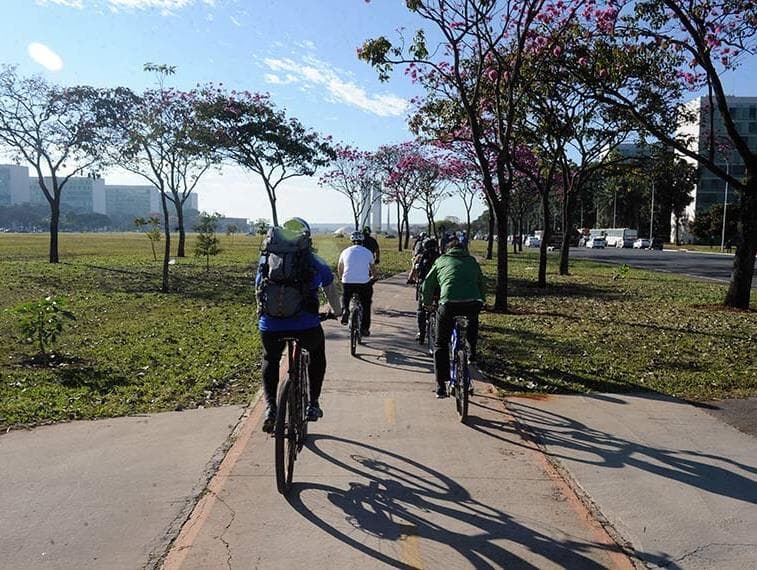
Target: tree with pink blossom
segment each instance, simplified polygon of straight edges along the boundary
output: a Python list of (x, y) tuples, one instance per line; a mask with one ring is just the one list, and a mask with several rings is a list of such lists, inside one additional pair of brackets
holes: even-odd
[[(742, 61), (757, 54), (757, 3), (751, 0), (694, 0), (683, 2), (676, 0), (621, 0), (592, 3), (582, 14), (582, 29), (565, 48), (569, 56), (563, 59), (564, 68), (576, 77), (585, 95), (612, 106), (658, 140), (726, 181), (739, 195), (740, 203), (736, 250), (731, 280), (724, 302), (728, 307), (749, 308), (757, 244), (757, 151), (750, 147), (748, 135), (739, 131), (724, 83), (725, 76), (736, 71)], [(702, 111), (712, 143), (717, 135), (728, 140), (735, 158), (744, 164), (744, 177), (736, 176), (713, 144), (695, 145), (691, 139), (675, 134), (677, 127), (695, 119), (693, 110), (682, 105), (683, 100), (705, 91), (707, 103)]]
[(318, 184), (332, 189), (349, 198), (355, 231), (359, 230), (361, 221), (371, 205), (374, 187), (379, 183), (374, 161), (371, 153), (359, 150), (353, 147), (338, 144), (334, 148), (335, 156), (328, 168), (321, 176)]
[[(482, 2), (478, 0), (413, 0), (406, 3), (409, 10), (419, 16), (424, 23), (431, 24), (441, 37), (440, 45), (429, 49), (424, 31), (420, 30), (406, 43), (402, 37), (397, 45), (382, 37), (367, 41), (358, 51), (358, 57), (375, 66), (381, 79), (387, 79), (394, 66), (403, 66), (408, 76), (426, 89), (426, 108), (435, 108), (445, 131), (455, 136), (456, 130), (468, 130), (481, 172), (484, 191), (496, 215), (499, 243), (505, 243), (508, 231), (509, 197), (515, 174), (510, 156), (516, 144), (514, 129), (519, 115), (529, 96), (529, 86), (522, 73), (525, 54), (544, 38), (534, 36), (537, 26), (550, 26), (549, 42), (555, 42), (570, 25), (584, 2), (552, 4), (543, 0), (525, 0), (521, 2)], [(506, 247), (499, 247), (497, 255), (498, 280), (496, 286), (494, 309), (506, 312), (508, 305), (507, 273), (508, 268)], [(432, 120), (425, 125), (433, 127)], [(455, 120), (458, 125), (449, 128)]]

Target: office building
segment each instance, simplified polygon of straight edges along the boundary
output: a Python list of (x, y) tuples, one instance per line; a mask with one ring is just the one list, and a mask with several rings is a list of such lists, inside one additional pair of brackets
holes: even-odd
[[(714, 138), (710, 136), (709, 97), (700, 97), (691, 101), (685, 105), (686, 114), (689, 119), (678, 127), (677, 135), (687, 137), (689, 141), (689, 149), (701, 155), (707, 155), (712, 139), (724, 141), (727, 146), (728, 140), (721, 115), (716, 106), (713, 121)], [(724, 203), (726, 198), (726, 185), (725, 181), (692, 159), (681, 155), (686, 160), (695, 165), (698, 171), (697, 181), (692, 192), (693, 201), (686, 209), (683, 222), (679, 229), (684, 242), (692, 240), (686, 229), (686, 221), (691, 221), (699, 214), (707, 211), (715, 205)], [(751, 149), (757, 150), (757, 97), (727, 97), (730, 113), (738, 130)], [(745, 175), (744, 164), (737, 152), (723, 148), (715, 143), (714, 162), (737, 179)], [(737, 203), (739, 198), (737, 192), (729, 185), (728, 189), (727, 204)], [(675, 219), (671, 223), (671, 239), (675, 234)]]
[(30, 188), (29, 183), (28, 168), (24, 166), (8, 165), (0, 165), (0, 206), (6, 206), (30, 202)]

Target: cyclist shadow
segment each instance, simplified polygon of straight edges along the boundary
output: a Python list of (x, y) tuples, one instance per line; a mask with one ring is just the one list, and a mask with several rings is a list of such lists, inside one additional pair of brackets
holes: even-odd
[[(596, 569), (604, 567), (587, 556), (588, 552), (600, 550), (618, 550), (616, 546), (585, 541), (567, 536), (551, 537), (526, 524), (530, 519), (519, 519), (474, 499), (464, 487), (447, 475), (411, 459), (378, 447), (337, 436), (313, 435), (306, 446), (320, 458), (337, 467), (351, 478), (342, 488), (325, 483), (294, 483), (288, 498), (290, 505), (311, 523), (347, 545), (393, 568), (410, 568), (415, 567), (402, 560), (402, 546), (410, 536), (436, 543), (439, 548), (453, 549), (458, 557), (474, 568), (496, 568), (503, 567), (534, 568), (538, 567), (503, 546), (505, 542), (514, 543), (517, 549), (534, 553), (563, 567)], [(342, 511), (334, 519), (329, 503)], [(452, 565), (454, 557), (445, 556)], [(383, 541), (392, 541), (394, 548), (388, 545)], [(331, 515), (335, 522), (325, 520)], [(345, 480), (341, 473), (337, 480)]]

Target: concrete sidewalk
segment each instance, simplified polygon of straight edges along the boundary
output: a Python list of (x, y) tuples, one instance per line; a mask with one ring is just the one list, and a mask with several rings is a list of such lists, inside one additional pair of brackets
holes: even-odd
[(701, 409), (675, 399), (655, 394), (626, 395), (596, 394), (588, 396), (563, 396), (534, 399), (510, 398), (508, 407), (517, 419), (531, 431), (554, 463), (587, 497), (649, 567), (705, 569), (732, 569), (757, 568), (757, 439), (726, 424)]
[(521, 436), (500, 400), (482, 384), (476, 385), (469, 426), (458, 422), (452, 399), (435, 400), (431, 358), (414, 343), (414, 294), (399, 276), (376, 285), (373, 333), (359, 349), (358, 359), (350, 357), (345, 329), (333, 322), (326, 325), (329, 366), (322, 401), (325, 417), (310, 427), (310, 442), (296, 462), (292, 492), (287, 499), (277, 493), (274, 480), (273, 439), (259, 431), (262, 405), (257, 407), (201, 503), (167, 557), (165, 569), (235, 568), (632, 568), (631, 564), (530, 442)]
[(149, 567), (157, 562), (177, 533), (224, 456), (231, 433), (245, 409), (234, 406), (92, 421), (77, 421), (0, 435), (0, 568), (12, 570), (39, 569), (133, 569)]

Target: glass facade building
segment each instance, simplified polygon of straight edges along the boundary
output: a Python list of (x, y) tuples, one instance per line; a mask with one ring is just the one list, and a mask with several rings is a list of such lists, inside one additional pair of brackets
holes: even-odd
[[(712, 144), (714, 148), (714, 162), (722, 169), (731, 173), (734, 178), (742, 178), (745, 174), (744, 164), (737, 152), (728, 149), (728, 138), (725, 132), (722, 116), (716, 107), (710, 123), (709, 97), (700, 97), (686, 104), (685, 109), (691, 119), (680, 124), (677, 134), (689, 137), (689, 149), (701, 155), (707, 155)], [(726, 197), (726, 182), (707, 168), (684, 156), (683, 158), (694, 164), (698, 171), (697, 182), (693, 191), (693, 202), (686, 208), (686, 217), (691, 221), (698, 214), (707, 211), (716, 205), (722, 205)], [(757, 97), (728, 97), (729, 110), (738, 131), (751, 149), (757, 150)], [(737, 203), (739, 199), (738, 193), (729, 184), (727, 204)]]

